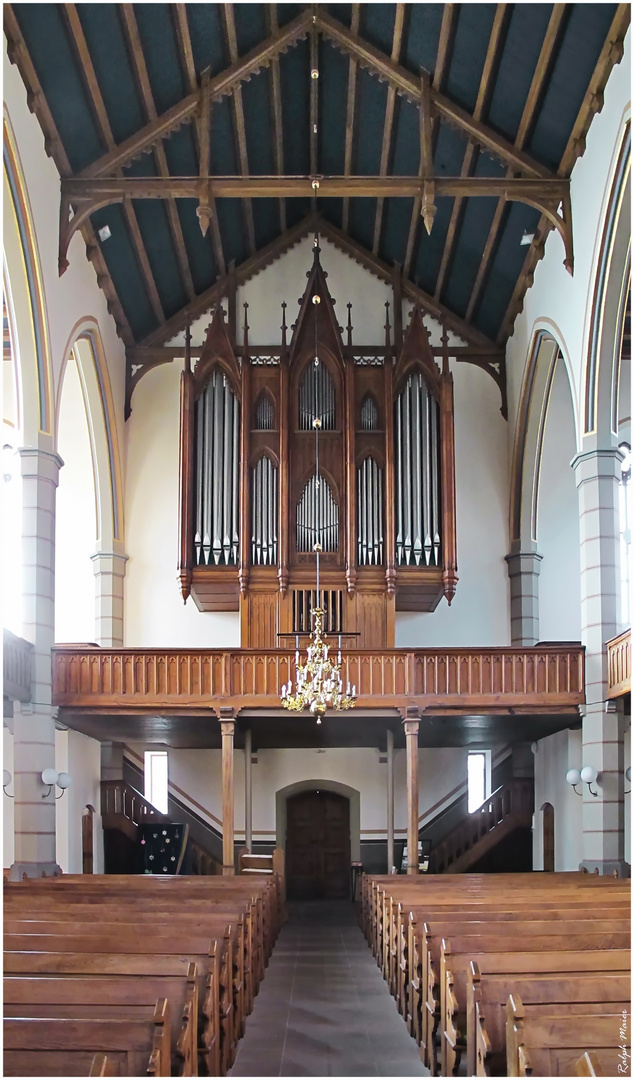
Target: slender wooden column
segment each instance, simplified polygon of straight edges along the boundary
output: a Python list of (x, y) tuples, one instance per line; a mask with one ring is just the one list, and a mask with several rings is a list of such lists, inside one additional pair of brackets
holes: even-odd
[(408, 855), (407, 860), (407, 875), (418, 874), (418, 747), (419, 715), (416, 707), (408, 706), (406, 718), (403, 720), (406, 739), (407, 771), (407, 805), (408, 811), (407, 844)]
[(391, 873), (392, 868), (394, 864), (394, 781), (393, 758), (394, 737), (392, 731), (388, 728), (387, 735), (387, 874)]
[(245, 846), (250, 854), (252, 851), (252, 764), (251, 760), (252, 754), (252, 733), (250, 728), (245, 733), (245, 839)]
[(234, 830), (234, 766), (233, 757), (235, 718), (232, 710), (221, 708), (220, 713), (222, 740), (222, 793), (223, 815), (223, 875), (235, 875)]

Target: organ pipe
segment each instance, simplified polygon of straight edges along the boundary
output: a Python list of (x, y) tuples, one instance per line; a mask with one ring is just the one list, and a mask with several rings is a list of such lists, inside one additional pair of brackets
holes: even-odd
[(296, 511), (296, 539), (298, 552), (313, 552), (315, 542), (321, 542), (323, 552), (337, 552), (339, 547), (339, 509), (327, 480), (320, 474), (319, 479), (312, 475), (305, 487)]
[(439, 493), (439, 437), (438, 404), (429, 391), (421, 374), (417, 372), (410, 375), (395, 404), (396, 482), (396, 560), (398, 565), (440, 565), (441, 529), (441, 511)]
[(321, 362), (317, 364), (312, 363), (307, 366), (299, 388), (299, 429), (305, 431), (312, 430), (315, 417), (321, 419), (322, 425), (322, 430), (335, 430), (335, 391), (331, 377), (325, 364)]
[(194, 546), (195, 560), (198, 565), (235, 565), (238, 561), (239, 529), (239, 479), (240, 413), (239, 404), (225, 375), (215, 370), (196, 405), (196, 493)]
[(382, 469), (373, 458), (367, 457), (362, 463), (357, 473), (358, 524), (357, 551), (359, 565), (380, 565), (383, 561), (383, 492)]
[(257, 462), (252, 472), (252, 565), (274, 565), (277, 561), (277, 468), (268, 456), (263, 456)]

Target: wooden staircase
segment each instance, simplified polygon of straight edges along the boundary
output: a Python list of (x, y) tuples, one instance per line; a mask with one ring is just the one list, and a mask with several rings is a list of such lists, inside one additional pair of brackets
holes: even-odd
[[(104, 832), (111, 829), (124, 835), (131, 844), (136, 845), (139, 826), (146, 824), (171, 822), (169, 816), (160, 814), (152, 804), (134, 788), (124, 780), (101, 781), (101, 813)], [(201, 875), (213, 875), (222, 873), (221, 864), (208, 852), (189, 837), (188, 846), (191, 857), (191, 873)]]
[(467, 872), (480, 860), (517, 828), (531, 828), (534, 803), (534, 787), (532, 779), (515, 778), (497, 789), (480, 807), (465, 817), (431, 852), (429, 872), (434, 873), (447, 873), (454, 874)]

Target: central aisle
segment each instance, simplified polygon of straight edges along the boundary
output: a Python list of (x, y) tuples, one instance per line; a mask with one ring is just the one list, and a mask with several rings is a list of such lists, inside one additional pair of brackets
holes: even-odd
[(282, 928), (239, 1048), (231, 1076), (253, 1077), (266, 1076), (430, 1076), (420, 1061), (417, 1043), (410, 1037), (356, 921), (353, 905), (345, 901), (317, 901), (289, 904), (289, 920)]

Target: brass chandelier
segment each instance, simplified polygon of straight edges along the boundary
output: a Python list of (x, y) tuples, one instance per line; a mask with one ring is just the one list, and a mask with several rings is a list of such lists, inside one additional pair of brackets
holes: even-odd
[[(321, 524), (317, 523), (315, 544), (313, 549), (316, 554), (316, 594), (318, 606), (311, 611), (312, 626), (304, 663), (300, 663), (299, 647), (295, 653), (296, 687), (294, 693), (292, 680), (281, 687), (282, 706), (291, 711), (301, 712), (307, 709), (316, 715), (318, 725), (328, 709), (337, 711), (351, 709), (356, 703), (356, 687), (348, 682), (345, 693), (340, 671), (341, 661), (341, 637), (336, 661), (329, 656), (329, 648), (324, 639), (323, 621), (325, 612), (320, 603), (320, 555), (322, 548), (320, 540)], [(320, 486), (319, 463), (319, 432), (322, 421), (316, 416), (313, 421), (315, 434), (316, 474), (315, 480), (316, 488)], [(311, 298), (315, 309), (315, 343), (314, 363), (317, 368), (320, 363), (317, 347), (317, 307), (320, 302), (320, 295), (316, 294)]]

